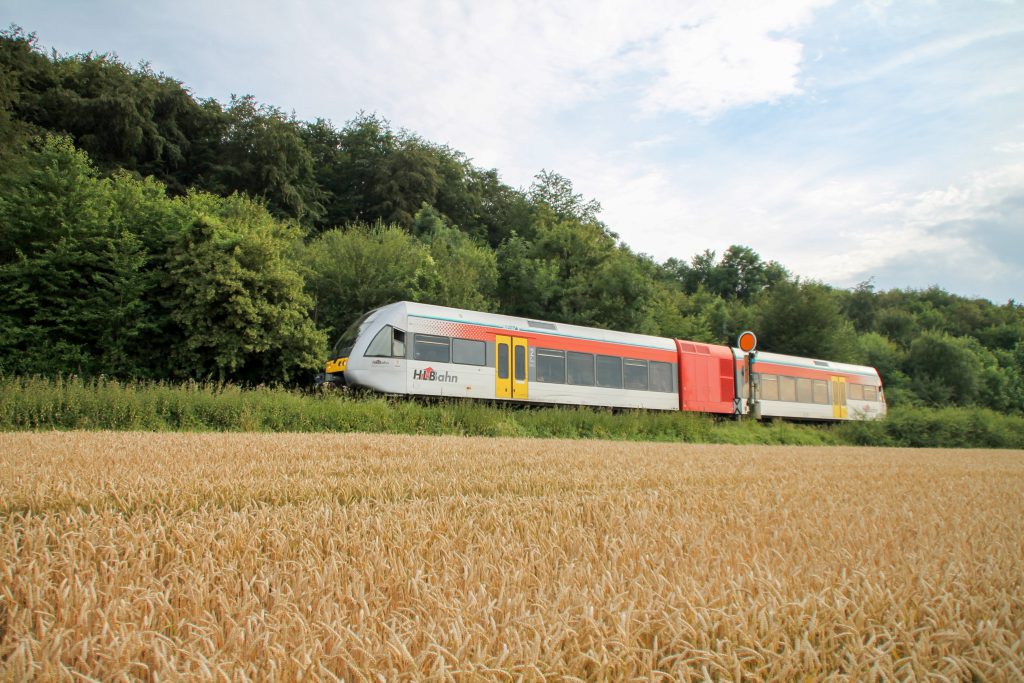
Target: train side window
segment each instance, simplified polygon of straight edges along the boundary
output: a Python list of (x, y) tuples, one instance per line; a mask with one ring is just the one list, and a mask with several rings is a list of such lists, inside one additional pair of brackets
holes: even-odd
[(647, 360), (631, 359), (626, 358), (623, 362), (623, 370), (624, 388), (629, 389), (647, 391), (649, 385), (648, 368), (648, 364)]
[(393, 328), (389, 325), (382, 328), (375, 336), (368, 346), (364, 354), (367, 357), (391, 357), (392, 353), (392, 332)]
[(778, 377), (775, 375), (760, 375), (760, 399), (775, 401), (779, 400), (779, 394)]
[(796, 401), (796, 382), (794, 377), (779, 376), (779, 388), (780, 400), (785, 401)]
[(403, 331), (398, 329), (394, 329), (393, 333), (392, 352), (392, 356), (398, 358), (404, 358), (406, 354), (406, 333)]
[(813, 380), (813, 391), (814, 403), (826, 405), (830, 403), (828, 393), (828, 383), (823, 380)]
[(853, 400), (864, 400), (864, 389), (863, 385), (850, 383), (847, 388), (848, 399)]
[(555, 383), (562, 384), (566, 383), (566, 351), (538, 348), (536, 354), (536, 375), (534, 379), (539, 382)]
[(863, 388), (864, 400), (873, 401), (878, 401), (877, 388), (874, 386), (870, 386), (864, 385)]
[(572, 385), (585, 386), (594, 386), (595, 383), (594, 354), (574, 352), (568, 352), (567, 356), (568, 376), (568, 383)]
[(452, 362), (462, 364), (480, 366), (486, 365), (486, 344), (482, 341), (452, 338)]
[(497, 356), (498, 364), (498, 375), (499, 379), (508, 379), (509, 375), (509, 345), (506, 343), (498, 343), (498, 352)]
[(521, 382), (526, 380), (526, 347), (518, 344), (514, 349), (514, 376), (515, 380)]
[(673, 393), (673, 389), (672, 364), (664, 362), (651, 361), (649, 365), (650, 371), (650, 391)]
[(414, 359), (418, 360), (434, 362), (442, 362), (446, 363), (450, 362), (450, 339), (446, 337), (416, 333), (413, 340)]
[(805, 378), (799, 378), (797, 381), (797, 401), (803, 403), (813, 403), (813, 387), (812, 380)]
[(596, 355), (596, 383), (598, 387), (618, 388), (622, 388), (622, 358), (602, 355)]

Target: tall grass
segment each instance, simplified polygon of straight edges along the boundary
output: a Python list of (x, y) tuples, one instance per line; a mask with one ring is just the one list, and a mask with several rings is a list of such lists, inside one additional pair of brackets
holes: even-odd
[(487, 436), (509, 436), (748, 444), (822, 445), (849, 444), (891, 446), (1024, 448), (1024, 418), (980, 409), (896, 409), (882, 422), (823, 425), (722, 420), (693, 413), (642, 411), (613, 411), (587, 408), (522, 408), (499, 403), (452, 400), (428, 402), (372, 396), (351, 396), (334, 393), (316, 394), (266, 387), (245, 389), (232, 385), (190, 383), (124, 382), (101, 378), (86, 381), (78, 378), (0, 377), (0, 430), (93, 430), (313, 432), (364, 432)]
[(498, 436), (518, 436), (699, 442), (711, 440), (715, 422), (706, 416), (663, 412), (629, 411), (620, 414), (586, 408), (525, 409), (521, 407), (462, 400), (420, 401), (368, 395), (352, 396), (332, 392), (311, 394), (267, 387), (245, 389), (232, 385), (185, 383), (123, 382), (102, 378), (85, 381), (75, 378), (16, 377), (0, 379), (0, 430), (88, 430), (314, 432), (366, 432)]

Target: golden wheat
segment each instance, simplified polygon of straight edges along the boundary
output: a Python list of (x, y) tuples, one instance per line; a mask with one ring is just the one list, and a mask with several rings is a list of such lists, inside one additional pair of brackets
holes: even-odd
[(403, 680), (880, 680), (902, 679), (1007, 681), (1024, 679), (1024, 452), (785, 448), (361, 435), (300, 435), (53, 433), (0, 435), (0, 677), (7, 680), (250, 679)]

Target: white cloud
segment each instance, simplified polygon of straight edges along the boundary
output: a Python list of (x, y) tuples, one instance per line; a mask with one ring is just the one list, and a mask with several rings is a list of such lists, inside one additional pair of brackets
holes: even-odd
[(629, 245), (662, 261), (671, 256), (685, 260), (707, 248), (721, 252), (731, 244), (746, 244), (766, 259), (777, 259), (798, 275), (848, 287), (876, 274), (885, 287), (922, 287), (937, 283), (964, 293), (1009, 298), (1015, 285), (1020, 289), (1024, 241), (1014, 245), (1020, 214), (1001, 209), (1001, 205), (1024, 194), (1024, 164), (1010, 164), (977, 173), (968, 173), (950, 185), (922, 190), (911, 189), (914, 179), (895, 173), (852, 174), (825, 176), (820, 167), (756, 163), (746, 169), (731, 167), (729, 183), (702, 182), (697, 175), (673, 174), (656, 165), (601, 167), (592, 159), (580, 158), (569, 176), (582, 178), (588, 193), (601, 198), (604, 218)]
[[(481, 3), (414, 1), (360, 7), (328, 6), (318, 15), (299, 22), (305, 27), (297, 46), (286, 38), (278, 51), (291, 54), (298, 72), (301, 59), (331, 65), (303, 110), (374, 109), (432, 139), (451, 143), (488, 165), (514, 167), (520, 149), (540, 137), (559, 113), (620, 99), (635, 113), (681, 111), (707, 119), (734, 107), (775, 100), (797, 92), (801, 44), (779, 34), (807, 22), (820, 0), (794, 0), (766, 7), (760, 2), (656, 2), (640, 4), (583, 0), (554, 4), (542, 1)], [(288, 13), (266, 9), (277, 16)]]
[(767, 3), (736, 3), (718, 6), (715, 11), (694, 24), (675, 24), (659, 35), (647, 57), (651, 67), (660, 73), (640, 102), (647, 114), (679, 110), (708, 119), (728, 109), (764, 102), (773, 102), (784, 96), (800, 94), (798, 79), (803, 46), (795, 40), (778, 36), (780, 32), (790, 30), (807, 22), (816, 8), (827, 3), (817, 2), (794, 2), (779, 6)]

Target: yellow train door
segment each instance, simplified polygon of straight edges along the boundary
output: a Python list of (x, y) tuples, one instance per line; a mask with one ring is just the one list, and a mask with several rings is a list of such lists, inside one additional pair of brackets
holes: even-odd
[(833, 417), (840, 419), (847, 419), (848, 415), (846, 389), (846, 381), (844, 377), (831, 377), (832, 391)]
[(495, 339), (496, 349), (495, 360), (496, 382), (496, 398), (523, 400), (528, 399), (528, 344), (526, 339), (508, 336), (496, 335)]
[(512, 395), (511, 370), (511, 337), (498, 335), (495, 337), (496, 347), (496, 353), (495, 357), (496, 369), (496, 398), (502, 398), (509, 399)]
[(524, 400), (528, 399), (528, 344), (526, 339), (522, 338), (512, 337), (513, 352), (512, 375), (512, 395), (513, 399)]

